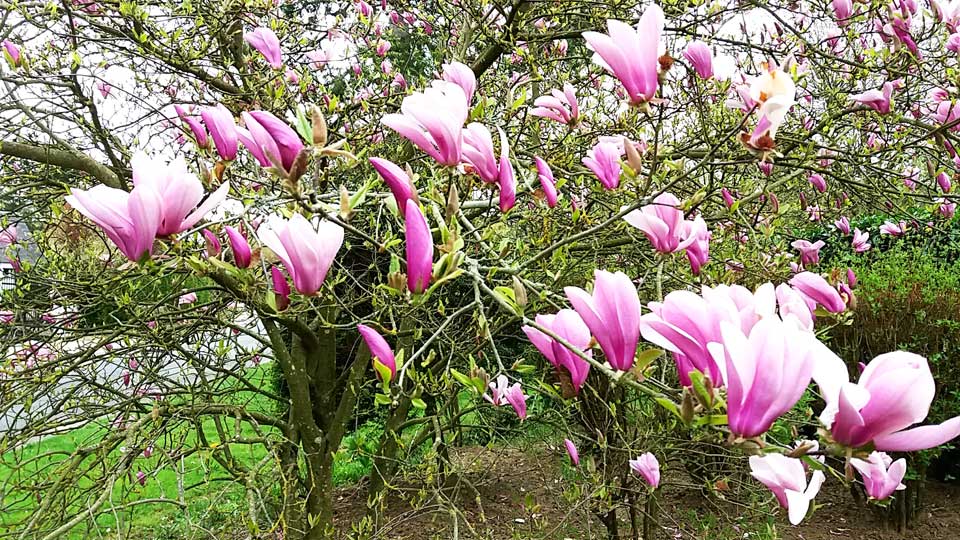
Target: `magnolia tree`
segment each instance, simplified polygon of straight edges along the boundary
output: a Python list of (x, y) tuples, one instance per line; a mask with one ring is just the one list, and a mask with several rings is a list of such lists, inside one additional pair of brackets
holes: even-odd
[[(602, 453), (606, 499), (592, 501), (615, 537), (618, 501), (631, 505), (670, 479), (670, 447), (643, 443), (659, 428), (722, 447), (744, 461), (797, 525), (807, 514), (822, 482), (861, 482), (870, 498), (882, 502), (901, 488), (907, 462), (893, 453), (933, 448), (960, 435), (960, 418), (923, 426), (936, 390), (926, 359), (902, 350), (867, 359), (854, 377), (817, 334), (835, 324), (855, 324), (855, 275), (818, 266), (822, 246), (863, 254), (878, 235), (926, 234), (952, 219), (960, 108), (953, 82), (960, 45), (960, 9), (952, 3), (817, 1), (730, 4), (726, 2), (380, 2), (71, 2), (3, 2), (2, 184), (7, 253), (19, 273), (3, 299), (2, 429), (4, 522), (23, 536), (52, 538), (144, 505), (190, 506), (181, 470), (185, 459), (201, 455), (246, 493), (248, 526), (294, 538), (335, 537), (332, 463), (347, 431), (374, 415), (383, 421), (367, 484), (368, 517), (340, 528), (371, 532), (381, 526), (390, 486), (404, 460), (426, 443), (449, 474), (445, 451), (465, 414), (499, 407), (529, 421), (562, 417), (570, 460)], [(31, 453), (29, 444), (57, 432), (97, 427), (70, 452)], [(815, 407), (820, 430), (797, 442), (778, 425)], [(172, 474), (180, 479), (178, 492), (143, 500), (139, 487)], [(850, 227), (859, 215), (880, 213), (889, 218), (877, 231)], [(543, 356), (516, 354), (527, 339)]]

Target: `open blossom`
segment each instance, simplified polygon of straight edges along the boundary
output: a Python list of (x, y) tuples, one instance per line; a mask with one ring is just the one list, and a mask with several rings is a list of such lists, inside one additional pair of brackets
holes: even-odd
[(237, 134), (239, 139), (263, 167), (273, 166), (287, 174), (293, 172), (295, 161), (305, 147), (298, 134), (287, 123), (266, 111), (253, 111), (241, 113), (246, 129), (237, 128)]
[(868, 232), (862, 232), (857, 228), (855, 228), (851, 245), (856, 253), (863, 253), (871, 248), (869, 241), (870, 236)]
[(957, 203), (953, 202), (949, 202), (944, 199), (940, 199), (939, 202), (938, 211), (944, 218), (949, 219), (953, 218), (956, 212)]
[(383, 116), (382, 123), (407, 139), (442, 165), (449, 166), (457, 166), (461, 160), (462, 135), (461, 130), (468, 114), (468, 103), (463, 89), (457, 84), (445, 81), (434, 81), (432, 86), (421, 92), (416, 92), (405, 97), (401, 105), (401, 113), (390, 114)]
[[(581, 358), (546, 334), (529, 325), (521, 328), (531, 342), (557, 370), (563, 369), (569, 373), (574, 391), (578, 393), (589, 373), (590, 364)], [(589, 348), (592, 339), (590, 330), (576, 311), (569, 309), (564, 309), (555, 314), (538, 314), (535, 319), (536, 323), (548, 329), (579, 349), (587, 356), (592, 357), (592, 352)]]
[(801, 272), (794, 276), (789, 282), (790, 285), (805, 297), (812, 310), (817, 303), (822, 306), (828, 311), (832, 313), (838, 313), (843, 312), (846, 308), (846, 304), (835, 289), (820, 275), (810, 272)]
[(841, 216), (839, 219), (834, 222), (834, 225), (837, 229), (839, 231), (845, 235), (850, 233), (850, 225), (849, 221), (845, 216)]
[(627, 275), (621, 272), (613, 273), (597, 269), (594, 274), (595, 278), (594, 288), (591, 294), (577, 287), (565, 287), (565, 292), (569, 301), (596, 339), (607, 360), (614, 369), (627, 372), (633, 365), (640, 332), (640, 301), (633, 283)]
[(907, 468), (906, 460), (902, 457), (894, 462), (885, 452), (871, 452), (867, 460), (855, 458), (850, 459), (850, 465), (860, 472), (866, 492), (871, 499), (878, 500), (883, 500), (892, 495), (895, 491), (907, 489), (905, 485), (901, 483), (905, 475)]
[[(467, 125), (463, 130), (462, 160), (471, 166), (474, 173), (483, 181), (489, 183), (496, 183), (500, 175), (499, 161), (495, 152), (491, 132), (487, 127), (479, 123), (474, 122)], [(506, 137), (501, 137), (501, 145), (507, 143)]]
[(9, 225), (7, 228), (0, 230), (0, 248), (4, 248), (18, 242), (18, 236), (19, 236), (16, 225)]
[(72, 207), (98, 225), (128, 259), (136, 262), (152, 254), (154, 240), (160, 225), (162, 209), (162, 199), (154, 187), (150, 185), (136, 186), (130, 193), (100, 184), (88, 190), (72, 189), (66, 200)]
[(904, 220), (897, 223), (894, 223), (887, 221), (879, 227), (881, 234), (887, 234), (895, 237), (899, 237), (904, 235), (908, 229), (908, 225)]
[(306, 56), (310, 62), (311, 67), (316, 70), (319, 70), (324, 68), (330, 60), (328, 55), (324, 50), (317, 50), (306, 52)]
[(829, 428), (834, 441), (847, 447), (860, 448), (872, 442), (875, 450), (908, 452), (931, 448), (945, 443), (960, 435), (960, 416), (952, 418), (938, 425), (930, 425), (910, 428), (926, 419), (935, 394), (935, 385), (926, 358), (912, 353), (897, 351), (876, 356), (863, 370), (857, 383), (846, 382), (846, 373), (839, 373), (840, 380), (830, 381), (836, 390), (820, 388), (827, 405), (820, 417), (821, 422)]
[(496, 406), (501, 406), (505, 404), (510, 404), (522, 422), (527, 416), (526, 402), (527, 396), (523, 394), (521, 385), (518, 381), (511, 386), (506, 375), (500, 374), (494, 382), (489, 383), (490, 393), (483, 396), (487, 401)]
[(673, 194), (665, 192), (657, 196), (652, 204), (646, 205), (625, 215), (624, 220), (642, 231), (648, 239), (656, 251), (663, 253), (672, 253), (686, 248), (698, 240), (698, 235), (705, 236), (701, 230), (693, 231), (694, 224), (684, 220), (683, 212), (679, 208), (680, 202)]
[(851, 95), (849, 99), (866, 106), (882, 114), (887, 114), (891, 112), (892, 97), (892, 93), (894, 89), (894, 83), (888, 81), (884, 83), (881, 90), (869, 90), (860, 94)]
[(708, 344), (708, 349), (717, 365), (725, 365), (726, 376), (728, 425), (731, 433), (744, 438), (756, 437), (766, 432), (779, 417), (791, 409), (804, 393), (812, 378), (815, 362), (814, 356), (820, 349), (814, 347), (815, 335), (804, 329), (792, 318), (765, 317), (756, 323), (749, 332), (744, 332), (739, 324), (720, 322), (722, 341)]
[(803, 239), (794, 241), (791, 245), (800, 252), (801, 264), (806, 267), (817, 265), (819, 262), (819, 251), (826, 244), (823, 240), (818, 240), (815, 244)]
[(244, 33), (244, 40), (252, 47), (261, 53), (271, 67), (278, 70), (283, 64), (279, 39), (272, 29), (264, 27), (259, 27), (250, 32)]
[(574, 88), (571, 84), (566, 83), (562, 91), (556, 89), (552, 90), (550, 95), (538, 97), (534, 103), (535, 108), (530, 114), (541, 117), (547, 118), (565, 124), (572, 125), (576, 124), (580, 117), (579, 104)]
[(753, 79), (749, 88), (749, 99), (759, 105), (758, 112), (759, 120), (753, 132), (748, 136), (746, 141), (749, 146), (762, 150), (767, 150), (771, 148), (778, 129), (785, 119), (791, 107), (795, 104), (796, 92), (796, 87), (790, 75), (779, 69), (768, 67), (758, 76)]
[(340, 225), (327, 221), (321, 221), (316, 227), (300, 214), (295, 214), (288, 220), (278, 220), (274, 223), (261, 226), (257, 233), (262, 244), (272, 250), (283, 263), (298, 292), (305, 295), (313, 295), (319, 290), (333, 261), (343, 242), (344, 232)]
[(654, 489), (658, 488), (660, 481), (660, 468), (659, 461), (652, 453), (648, 452), (639, 456), (633, 460), (629, 460), (629, 466), (633, 472), (640, 475), (648, 485)]
[(620, 158), (621, 152), (617, 145), (610, 142), (601, 141), (587, 152), (587, 156), (582, 159), (582, 163), (596, 175), (605, 189), (610, 190), (617, 188), (619, 185), (622, 169), (620, 163)]
[(197, 301), (198, 298), (196, 292), (191, 292), (181, 295), (178, 299), (178, 305), (184, 305), (191, 304)]
[(558, 199), (558, 194), (553, 174), (548, 164), (537, 155), (534, 159), (536, 165), (537, 173), (548, 207), (552, 208), (556, 206)]
[(762, 483), (774, 493), (780, 505), (788, 510), (788, 517), (791, 524), (796, 525), (800, 523), (806, 515), (813, 499), (818, 493), (825, 479), (823, 471), (814, 471), (808, 485), (806, 477), (807, 473), (800, 459), (787, 457), (781, 454), (769, 454), (764, 456), (751, 456), (749, 460), (752, 476)]
[(516, 189), (517, 185), (513, 166), (509, 158), (509, 146), (507, 137), (504, 131), (498, 127), (500, 138), (500, 153), (498, 183), (500, 191), (499, 196), (499, 208), (502, 212), (506, 212), (512, 208), (515, 204), (516, 198)]
[(705, 79), (709, 79), (713, 77), (713, 56), (711, 51), (707, 45), (700, 41), (694, 41), (689, 44), (684, 52), (684, 58), (690, 63), (700, 78)]
[(592, 60), (619, 79), (632, 105), (638, 105), (654, 100), (658, 86), (659, 48), (660, 38), (664, 25), (664, 13), (658, 5), (652, 3), (641, 16), (636, 30), (625, 23), (615, 20), (607, 20), (608, 34), (593, 32), (584, 32), (583, 36), (589, 47), (596, 53)]
[(160, 236), (166, 236), (182, 232), (192, 227), (225, 199), (229, 190), (229, 184), (225, 183), (203, 201), (203, 187), (199, 179), (187, 170), (186, 163), (181, 155), (169, 163), (152, 158), (141, 152), (137, 152), (131, 159), (134, 187), (149, 186), (160, 196), (160, 223), (156, 234)]
[(389, 382), (396, 374), (397, 369), (396, 360), (393, 351), (381, 334), (371, 327), (359, 323), (357, 326), (359, 332), (363, 338), (371, 354), (371, 359), (374, 363), (376, 376), (382, 378), (381, 370), (375, 368), (378, 364), (384, 367), (389, 371), (390, 377)]
[(476, 77), (472, 69), (468, 66), (459, 62), (451, 62), (442, 66), (442, 79), (460, 86), (464, 93), (468, 106), (472, 99), (477, 88), (477, 82)]

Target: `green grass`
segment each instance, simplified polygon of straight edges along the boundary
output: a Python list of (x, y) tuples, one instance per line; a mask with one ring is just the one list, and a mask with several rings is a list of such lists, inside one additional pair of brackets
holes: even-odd
[[(218, 535), (225, 535), (243, 527), (241, 516), (246, 515), (249, 503), (246, 492), (214, 458), (215, 453), (225, 457), (228, 453), (235, 461), (249, 468), (263, 467), (257, 483), (264, 488), (260, 496), (268, 505), (279, 497), (279, 487), (274, 480), (277, 472), (264, 444), (224, 444), (212, 419), (205, 419), (200, 426), (207, 444), (201, 444), (196, 425), (184, 424), (183, 428), (171, 433), (165, 433), (150, 458), (138, 457), (133, 466), (133, 472), (118, 479), (106, 508), (119, 506), (133, 501), (152, 500), (177, 501), (182, 484), (186, 508), (167, 502), (140, 504), (126, 510), (102, 514), (95, 520), (87, 520), (72, 531), (66, 538), (133, 538), (150, 539), (210, 537), (197, 529), (198, 525)], [(47, 487), (59, 478), (58, 470), (70, 460), (76, 449), (94, 445), (109, 433), (109, 429), (96, 425), (88, 425), (63, 434), (44, 438), (20, 449), (0, 454), (0, 535), (17, 531), (44, 500), (38, 501), (30, 486), (42, 484)], [(334, 461), (334, 481), (338, 486), (353, 483), (370, 471), (369, 456), (378, 441), (380, 426), (368, 423), (347, 436)], [(258, 394), (240, 389), (230, 395), (230, 402), (242, 404), (248, 409), (272, 412), (275, 403)], [(104, 475), (97, 470), (75, 480), (71, 490), (87, 488)], [(256, 384), (269, 385), (269, 372), (265, 367), (247, 371), (248, 380)], [(196, 452), (172, 462), (164, 450), (199, 448)], [(233, 419), (226, 418), (222, 425), (227, 440), (238, 436)], [(257, 437), (256, 431), (244, 422), (240, 427), (239, 436), (247, 439)], [(260, 432), (275, 440), (280, 440), (280, 433), (263, 427)], [(136, 470), (148, 475), (143, 486), (136, 480)], [(122, 454), (118, 449), (107, 458), (114, 463)]]

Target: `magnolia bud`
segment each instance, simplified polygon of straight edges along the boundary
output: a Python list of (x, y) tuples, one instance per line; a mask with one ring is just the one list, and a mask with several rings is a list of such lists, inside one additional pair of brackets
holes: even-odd
[(322, 147), (326, 146), (328, 138), (328, 130), (324, 115), (318, 107), (314, 106), (312, 108), (312, 138), (314, 146)]
[(642, 158), (635, 144), (631, 141), (627, 139), (624, 139), (624, 146), (626, 154), (627, 162), (636, 174), (641, 171), (642, 163)]
[(445, 216), (448, 221), (458, 212), (460, 207), (458, 190), (457, 189), (456, 184), (451, 182), (450, 188), (448, 192), (448, 197), (445, 209)]
[(405, 274), (400, 272), (393, 272), (387, 275), (387, 282), (389, 287), (397, 291), (402, 291), (406, 290), (407, 286), (407, 279)]
[(340, 200), (340, 214), (341, 218), (348, 221), (352, 213), (352, 210), (350, 202), (350, 196), (348, 191), (345, 185), (341, 185), (339, 190)]
[(528, 303), (528, 299), (524, 285), (518, 277), (515, 274), (513, 277), (512, 288), (515, 295), (515, 299), (517, 304), (522, 307)]
[(684, 423), (688, 425), (691, 424), (694, 418), (695, 411), (694, 404), (694, 399), (688, 388), (684, 388), (680, 411), (681, 418)]

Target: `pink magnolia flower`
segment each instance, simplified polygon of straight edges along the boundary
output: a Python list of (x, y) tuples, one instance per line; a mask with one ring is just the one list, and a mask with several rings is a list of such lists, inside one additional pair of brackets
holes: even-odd
[(322, 69), (326, 66), (330, 59), (326, 52), (318, 49), (319, 50), (310, 51), (306, 53), (308, 59), (312, 68), (316, 70)]
[(147, 475), (142, 471), (137, 471), (136, 476), (137, 482), (138, 482), (140, 486), (145, 486)]
[(601, 141), (591, 149), (587, 151), (587, 156), (582, 159), (582, 163), (596, 175), (605, 189), (610, 190), (617, 188), (619, 185), (622, 169), (620, 163), (621, 150), (615, 144), (608, 142)]
[(468, 114), (468, 104), (463, 90), (459, 85), (445, 81), (434, 81), (433, 85), (422, 92), (416, 92), (402, 99), (401, 114), (388, 114), (383, 117), (382, 123), (406, 138), (441, 164), (447, 166), (455, 166), (460, 163), (462, 139), (461, 129)]
[(796, 87), (791, 76), (779, 69), (769, 66), (760, 75), (754, 78), (749, 87), (749, 98), (755, 103), (759, 104), (758, 111), (759, 120), (746, 142), (749, 146), (762, 150), (768, 150), (769, 144), (775, 139), (778, 128), (785, 121), (786, 115), (795, 103), (796, 93)]
[(238, 268), (248, 268), (252, 260), (252, 250), (244, 234), (236, 228), (229, 226), (225, 226), (224, 228), (229, 240), (235, 263)]
[(693, 242), (688, 245), (686, 249), (686, 254), (691, 267), (691, 272), (695, 275), (699, 275), (701, 267), (709, 261), (709, 245), (712, 235), (708, 228), (706, 223), (701, 216), (697, 216), (693, 221), (686, 222), (688, 226), (686, 231), (687, 239), (693, 238)]
[(665, 192), (657, 196), (651, 204), (632, 211), (624, 216), (624, 220), (644, 233), (656, 251), (663, 253), (672, 253), (688, 247), (697, 240), (697, 236), (690, 233), (690, 224), (684, 220), (683, 212), (679, 208), (680, 202), (673, 194)]
[(552, 208), (556, 206), (558, 199), (558, 194), (553, 174), (548, 164), (540, 156), (535, 156), (534, 160), (536, 165), (537, 173), (548, 207)]
[(404, 170), (394, 163), (388, 160), (381, 158), (373, 157), (368, 160), (381, 177), (387, 184), (393, 194), (398, 209), (403, 216), (406, 205), (406, 201), (412, 199), (417, 200), (417, 195), (416, 190), (410, 177)]
[(6, 228), (0, 231), (0, 248), (4, 248), (13, 244), (16, 244), (18, 240), (18, 233), (16, 225), (11, 225)]
[(847, 447), (859, 448), (872, 442), (876, 450), (908, 452), (931, 448), (945, 443), (960, 435), (960, 416), (952, 418), (940, 424), (909, 428), (926, 418), (935, 393), (935, 385), (926, 358), (912, 353), (898, 351), (879, 355), (868, 364), (861, 374), (858, 383), (849, 383), (844, 379), (832, 381), (839, 390), (822, 390), (827, 405), (820, 417), (821, 422), (830, 429), (834, 441)]
[[(590, 364), (581, 358), (546, 334), (533, 327), (524, 325), (522, 329), (531, 342), (557, 370), (564, 369), (569, 373), (574, 390), (578, 393), (589, 373)], [(590, 348), (592, 338), (590, 330), (576, 311), (569, 309), (564, 309), (555, 314), (540, 314), (536, 316), (536, 323), (550, 330), (583, 352), (587, 356), (593, 357)]]
[(806, 267), (818, 265), (819, 261), (819, 251), (826, 244), (822, 240), (812, 243), (806, 240), (801, 239), (792, 242), (791, 246), (798, 250), (800, 252), (801, 264)]
[(9, 324), (13, 322), (15, 318), (14, 312), (7, 310), (2, 310), (0, 313), (0, 324)]
[(473, 70), (468, 66), (459, 62), (452, 62), (442, 65), (442, 79), (451, 83), (458, 85), (463, 90), (467, 104), (471, 103), (478, 84)]
[(291, 292), (289, 284), (282, 270), (276, 266), (271, 266), (271, 277), (274, 293), (274, 297), (277, 311), (283, 311), (289, 306), (290, 302), (289, 296)]
[(194, 116), (188, 114), (186, 110), (179, 105), (174, 105), (175, 112), (183, 123), (184, 123), (191, 132), (198, 148), (207, 148), (209, 144), (208, 136), (202, 122)]
[(837, 313), (843, 312), (846, 308), (846, 304), (835, 289), (820, 275), (810, 272), (802, 272), (795, 275), (788, 283), (805, 297), (812, 310), (816, 304), (823, 306), (828, 312)]
[(811, 381), (815, 362), (813, 355), (816, 350), (811, 343), (816, 337), (789, 317), (785, 320), (775, 317), (765, 317), (756, 323), (748, 333), (739, 326), (728, 322), (720, 322), (722, 342), (708, 343), (707, 347), (716, 363), (725, 366), (726, 375), (728, 424), (731, 433), (744, 438), (756, 437), (766, 432), (779, 417), (791, 409), (801, 397)]
[(790, 458), (781, 454), (768, 454), (762, 457), (758, 456), (751, 456), (749, 460), (752, 476), (762, 483), (774, 493), (780, 505), (788, 510), (788, 517), (791, 524), (796, 525), (800, 523), (807, 514), (811, 502), (818, 493), (825, 479), (823, 471), (814, 471), (808, 485), (806, 471), (800, 459)]
[(578, 122), (580, 117), (579, 104), (574, 87), (570, 84), (566, 82), (562, 91), (556, 89), (552, 90), (550, 95), (538, 97), (534, 102), (535, 109), (529, 114), (550, 119), (563, 124), (574, 125)]
[(494, 382), (489, 383), (490, 394), (484, 394), (484, 398), (495, 406), (501, 406), (505, 404), (510, 404), (522, 422), (526, 417), (526, 400), (528, 396), (524, 395), (520, 383), (516, 382), (511, 386), (506, 375), (500, 374)]
[(358, 324), (357, 327), (367, 346), (371, 354), (371, 359), (374, 364), (377, 377), (382, 380), (381, 370), (377, 368), (377, 364), (386, 367), (390, 375), (387, 383), (395, 377), (397, 369), (396, 360), (393, 351), (382, 335), (372, 328), (362, 324)]
[(856, 253), (863, 253), (871, 248), (869, 241), (870, 234), (867, 232), (862, 232), (857, 228), (855, 228), (851, 245)]
[(881, 90), (869, 90), (860, 94), (851, 95), (849, 99), (875, 110), (881, 114), (887, 114), (891, 112), (892, 94), (894, 87), (893, 83), (888, 81), (884, 83)]
[(178, 299), (178, 305), (186, 305), (191, 304), (196, 302), (198, 298), (195, 292), (191, 292), (181, 295)]
[(294, 284), (297, 291), (305, 295), (313, 295), (319, 290), (333, 261), (343, 242), (344, 234), (343, 229), (337, 224), (327, 221), (321, 221), (316, 227), (300, 214), (295, 214), (288, 220), (279, 220), (275, 223), (261, 226), (257, 233), (262, 244), (271, 249), (283, 263)]
[(355, 3), (355, 8), (358, 14), (366, 18), (370, 18), (373, 12), (371, 5), (364, 0), (360, 0)]
[(939, 187), (944, 194), (946, 194), (950, 192), (952, 185), (951, 178), (946, 172), (942, 172), (938, 174), (936, 179)]
[(633, 283), (627, 275), (621, 272), (613, 273), (597, 269), (594, 274), (595, 280), (592, 295), (577, 287), (568, 287), (564, 289), (568, 299), (596, 339), (607, 360), (613, 368), (622, 371), (627, 371), (633, 366), (640, 330), (640, 317), (641, 305)]
[(692, 66), (700, 78), (705, 79), (709, 79), (713, 77), (713, 57), (712, 52), (706, 44), (700, 41), (692, 41), (687, 47), (684, 53), (684, 57)]
[(410, 292), (417, 294), (424, 292), (430, 283), (432, 276), (434, 246), (429, 226), (417, 203), (408, 199), (405, 206), (405, 226), (407, 270), (407, 282)]
[[(495, 152), (491, 133), (487, 127), (479, 123), (474, 122), (467, 125), (463, 130), (462, 160), (471, 166), (473, 171), (483, 181), (489, 183), (496, 183), (500, 175), (499, 161)], [(507, 142), (505, 137), (501, 137), (501, 145)]]
[(564, 444), (572, 464), (575, 466), (579, 466), (579, 454), (577, 449), (574, 443), (569, 439), (564, 439)]
[(199, 179), (187, 170), (186, 163), (181, 155), (169, 164), (152, 158), (141, 152), (137, 152), (131, 159), (131, 165), (135, 189), (142, 186), (149, 187), (159, 195), (160, 223), (156, 234), (160, 236), (166, 236), (182, 232), (192, 227), (225, 199), (229, 191), (229, 184), (225, 182), (200, 205), (203, 195), (203, 187)]
[(152, 184), (145, 183), (128, 192), (101, 184), (87, 190), (72, 188), (71, 194), (65, 198), (72, 207), (98, 225), (111, 240), (129, 260), (136, 262), (152, 254), (154, 240), (160, 227), (163, 214), (163, 200)]
[(499, 172), (497, 181), (500, 189), (499, 202), (499, 207), (502, 212), (506, 212), (515, 205), (516, 195), (516, 185), (515, 172), (512, 164), (509, 159), (509, 145), (507, 137), (505, 133), (502, 129), (498, 128), (500, 139), (500, 151)]
[(850, 463), (861, 475), (867, 493), (870, 498), (876, 500), (884, 500), (898, 490), (903, 490), (907, 487), (901, 483), (905, 475), (907, 468), (906, 460), (902, 458), (894, 462), (885, 452), (871, 452), (867, 460), (855, 458), (850, 459)]
[(900, 222), (894, 223), (887, 221), (879, 227), (881, 234), (887, 234), (896, 237), (903, 236), (909, 228), (907, 222), (901, 220)]
[(817, 174), (813, 174), (808, 177), (808, 181), (818, 192), (823, 193), (827, 190), (827, 184), (825, 180), (822, 175)]
[(238, 147), (238, 139), (237, 128), (232, 114), (223, 104), (219, 104), (215, 107), (206, 107), (201, 110), (201, 117), (214, 142), (215, 147), (220, 158), (228, 161), (236, 158)]
[(944, 218), (949, 219), (953, 218), (956, 212), (957, 203), (949, 202), (945, 199), (941, 199), (938, 207), (938, 211)]
[(250, 32), (244, 33), (244, 40), (252, 47), (261, 53), (271, 67), (275, 69), (281, 68), (283, 64), (279, 39), (272, 29), (265, 27), (259, 27)]
[(725, 205), (728, 210), (732, 208), (736, 201), (733, 195), (730, 190), (725, 187), (721, 189), (721, 195), (723, 199)]
[(836, 227), (838, 231), (845, 235), (850, 233), (850, 225), (849, 221), (845, 216), (841, 216), (839, 219), (834, 222), (834, 226)]
[(660, 481), (660, 466), (656, 457), (652, 453), (648, 452), (639, 456), (633, 460), (629, 460), (629, 466), (633, 472), (641, 476), (648, 485), (654, 489), (658, 488)]
[(15, 68), (21, 66), (23, 60), (21, 52), (17, 45), (8, 39), (4, 39), (2, 43), (5, 55), (9, 63)]
[(298, 134), (287, 123), (267, 111), (254, 111), (241, 113), (246, 129), (237, 128), (236, 132), (239, 139), (263, 167), (273, 166), (286, 174), (291, 174), (294, 163), (305, 147)]
[(96, 83), (96, 87), (99, 92), (104, 99), (108, 97), (111, 92), (113, 87), (105, 81), (99, 80)]
[(391, 45), (389, 41), (382, 39), (378, 41), (376, 48), (376, 54), (379, 56), (384, 57), (390, 49)]
[(584, 32), (583, 36), (589, 47), (596, 53), (592, 60), (619, 79), (632, 105), (644, 104), (654, 99), (658, 86), (659, 49), (660, 38), (664, 25), (664, 13), (658, 5), (652, 4), (646, 10), (641, 17), (636, 30), (625, 23), (615, 20), (607, 20), (608, 34), (593, 32)]
[(848, 19), (853, 15), (853, 5), (852, 0), (832, 0), (832, 5), (838, 24), (842, 26), (846, 24)]

